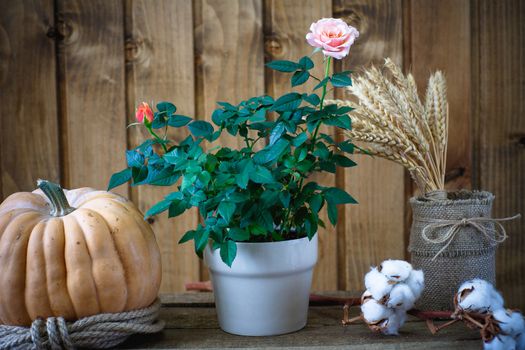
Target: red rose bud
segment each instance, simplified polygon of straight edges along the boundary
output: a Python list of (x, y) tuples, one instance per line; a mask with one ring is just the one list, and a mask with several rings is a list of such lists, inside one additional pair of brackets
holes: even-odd
[(139, 123), (143, 123), (145, 118), (148, 123), (154, 122), (153, 121), (154, 117), (153, 112), (149, 105), (145, 102), (143, 102), (137, 107), (136, 112), (136, 119)]

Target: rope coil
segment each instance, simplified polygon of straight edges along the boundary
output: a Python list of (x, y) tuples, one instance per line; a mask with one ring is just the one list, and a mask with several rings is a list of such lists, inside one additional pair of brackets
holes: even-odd
[(101, 314), (83, 318), (71, 323), (66, 322), (63, 317), (50, 317), (46, 319), (39, 318), (33, 321), (31, 327), (10, 326), (0, 325), (0, 349), (35, 350), (46, 349), (59, 350), (63, 349), (67, 350), (79, 348), (96, 348), (100, 349), (113, 347), (123, 342), (130, 336), (137, 333), (155, 333), (161, 331), (165, 325), (165, 321), (157, 320), (161, 305), (158, 298), (153, 304), (146, 308), (126, 312)]

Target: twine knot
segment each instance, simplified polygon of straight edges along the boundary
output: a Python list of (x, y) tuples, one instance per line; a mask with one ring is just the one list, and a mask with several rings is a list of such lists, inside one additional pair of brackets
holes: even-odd
[[(422, 237), (426, 242), (434, 244), (445, 244), (434, 256), (431, 261), (433, 261), (453, 242), (461, 227), (471, 226), (477, 231), (484, 235), (490, 241), (496, 244), (502, 243), (508, 237), (505, 229), (501, 223), (502, 222), (508, 221), (520, 218), (520, 213), (511, 217), (503, 218), (476, 217), (472, 218), (465, 218), (453, 220), (441, 219), (429, 219), (430, 223), (422, 229)], [(449, 229), (443, 234), (435, 238), (430, 238), (430, 233), (438, 229), (447, 228)], [(482, 224), (486, 224), (489, 223), (495, 223), (495, 229), (492, 229)], [(490, 234), (493, 233), (494, 237)]]
[(83, 348), (106, 348), (113, 347), (123, 342), (131, 335), (137, 333), (155, 333), (161, 331), (166, 323), (157, 320), (160, 308), (160, 302), (158, 298), (153, 304), (146, 308), (119, 313), (100, 314), (83, 318), (69, 324), (63, 317), (50, 317), (46, 319), (39, 318), (35, 319), (29, 328), (24, 327), (0, 325), (0, 349), (29, 349), (33, 350), (48, 349), (53, 350)]

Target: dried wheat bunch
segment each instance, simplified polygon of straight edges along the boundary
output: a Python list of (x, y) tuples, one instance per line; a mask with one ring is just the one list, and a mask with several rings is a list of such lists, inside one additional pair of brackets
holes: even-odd
[(349, 90), (359, 101), (357, 106), (350, 101), (336, 100), (326, 102), (355, 107), (352, 115), (353, 129), (345, 135), (352, 141), (362, 145), (360, 152), (367, 153), (391, 160), (402, 165), (408, 169), (418, 188), (423, 194), (444, 190), (445, 172), (448, 132), (448, 107), (446, 93), (446, 82), (442, 72), (437, 71), (430, 77), (424, 103), (419, 98), (415, 81), (411, 74), (404, 75), (399, 67), (387, 58), (382, 70), (372, 66), (355, 79)]

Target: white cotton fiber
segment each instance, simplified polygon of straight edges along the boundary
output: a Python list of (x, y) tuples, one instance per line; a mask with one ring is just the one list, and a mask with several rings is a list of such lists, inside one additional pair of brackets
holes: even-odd
[(516, 343), (515, 339), (510, 336), (500, 335), (495, 336), (490, 342), (484, 342), (483, 345), (483, 349), (486, 350), (516, 350)]
[(384, 260), (380, 266), (380, 272), (386, 276), (390, 281), (399, 282), (405, 281), (409, 276), (409, 275), (412, 270), (411, 264), (405, 261), (401, 260)]
[(409, 275), (409, 276), (405, 282), (410, 288), (415, 296), (416, 300), (420, 297), (424, 288), (424, 274), (422, 270), (412, 270)]
[(516, 340), (516, 349), (521, 350), (525, 350), (525, 332), (521, 333), (515, 338)]
[(401, 283), (395, 285), (392, 289), (387, 300), (387, 307), (406, 311), (412, 309), (415, 303), (416, 298), (410, 287), (407, 284)]
[(458, 306), (463, 310), (482, 313), (503, 308), (503, 299), (501, 296), (489, 282), (479, 279), (475, 279), (463, 283), (458, 290), (457, 299)]
[(366, 322), (370, 324), (371, 323), (376, 323), (380, 321), (388, 318), (394, 311), (381, 304), (376, 300), (370, 299), (361, 305), (361, 311)]
[(521, 313), (516, 311), (514, 312), (511, 310), (499, 309), (495, 311), (494, 310), (493, 315), (494, 319), (497, 320), (502, 333), (506, 335), (510, 335), (516, 337), (521, 333), (525, 332), (525, 322)]
[(374, 299), (380, 300), (391, 291), (393, 285), (389, 283), (389, 281), (386, 276), (379, 272), (377, 268), (373, 267), (365, 276), (365, 283), (366, 289), (370, 292)]

